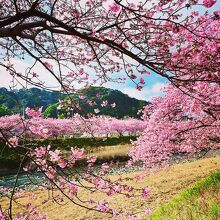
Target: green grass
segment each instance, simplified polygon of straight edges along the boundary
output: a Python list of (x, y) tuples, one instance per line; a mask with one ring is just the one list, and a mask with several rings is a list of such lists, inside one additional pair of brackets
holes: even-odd
[(121, 136), (121, 137), (97, 138), (70, 138), (66, 139), (62, 138), (52, 139), (42, 139), (33, 141), (33, 143), (36, 143), (41, 146), (43, 145), (46, 146), (49, 144), (53, 147), (65, 150), (70, 150), (71, 147), (85, 148), (86, 149), (89, 151), (91, 149), (107, 146), (113, 146), (118, 145), (129, 144), (130, 142), (130, 140), (136, 140), (137, 137), (131, 136)]
[(0, 142), (0, 168), (4, 168), (6, 167), (12, 169), (17, 168), (18, 164), (20, 164), (21, 158), (19, 155), (20, 154), (16, 154), (13, 149), (11, 149), (2, 142)]
[(203, 180), (198, 182), (193, 186), (180, 194), (166, 204), (162, 205), (159, 209), (150, 216), (150, 219), (155, 220), (212, 220), (216, 220), (220, 219), (220, 169), (207, 178)]

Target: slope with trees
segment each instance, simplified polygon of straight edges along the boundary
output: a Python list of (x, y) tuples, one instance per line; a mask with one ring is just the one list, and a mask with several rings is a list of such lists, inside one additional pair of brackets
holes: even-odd
[[(88, 115), (90, 113), (94, 113), (94, 108), (89, 105), (87, 101), (96, 102), (100, 110), (100, 115), (107, 115), (118, 118), (129, 117), (138, 117), (137, 112), (145, 106), (148, 102), (129, 97), (129, 96), (117, 90), (109, 89), (102, 87), (89, 87), (91, 88), (84, 89), (80, 91), (75, 94), (71, 95), (72, 99), (79, 103), (81, 107), (80, 114), (84, 116)], [(10, 91), (5, 88), (0, 88), (0, 116), (14, 114), (18, 113), (23, 114), (25, 109), (28, 107), (39, 107), (43, 106), (44, 114), (45, 117), (50, 117), (54, 118), (63, 117), (68, 117), (67, 112), (57, 109), (59, 100), (63, 100), (68, 99), (66, 94), (55, 91), (48, 91), (36, 88), (34, 88), (23, 90), (22, 89), (18, 90)], [(117, 108), (105, 107), (107, 108), (101, 108), (101, 103), (106, 100), (110, 103), (116, 103)], [(79, 93), (86, 98), (83, 99), (79, 99)], [(73, 114), (79, 112), (76, 110), (71, 112)]]
[(14, 114), (18, 113), (22, 114), (26, 107), (31, 107), (31, 108), (35, 107), (39, 107), (43, 106), (44, 109), (50, 105), (51, 104), (57, 103), (59, 99), (61, 99), (65, 97), (65, 95), (57, 91), (51, 91), (53, 92), (43, 90), (38, 88), (22, 89), (15, 90), (11, 91), (6, 89), (7, 88), (0, 88), (0, 104), (5, 106), (10, 109), (11, 113), (15, 113)]

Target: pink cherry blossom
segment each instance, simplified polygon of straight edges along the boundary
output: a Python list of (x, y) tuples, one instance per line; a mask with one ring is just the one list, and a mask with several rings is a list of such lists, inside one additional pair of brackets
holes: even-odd
[(10, 138), (9, 137), (8, 141), (10, 145), (10, 147), (13, 146), (11, 147), (16, 148), (18, 146), (18, 142), (19, 138), (15, 136)]
[(150, 215), (152, 212), (152, 210), (148, 208), (147, 208), (144, 213), (146, 215)]
[(74, 149), (72, 146), (71, 149), (72, 154), (71, 155), (74, 160), (78, 160), (83, 158), (85, 151), (82, 147), (82, 149)]
[(151, 193), (151, 189), (147, 188), (144, 188), (142, 193), (142, 197), (145, 199), (149, 198), (149, 197)]
[(94, 108), (94, 112), (97, 114), (101, 112), (100, 111), (97, 107), (95, 110)]
[(72, 196), (77, 194), (78, 190), (78, 189), (77, 185), (73, 182), (70, 182), (68, 185), (68, 189), (70, 193)]
[(66, 168), (68, 164), (66, 161), (61, 161), (58, 163), (59, 167), (64, 168)]
[(1, 211), (1, 208), (0, 211), (0, 220), (6, 220), (7, 219), (6, 214)]
[(203, 5), (208, 8), (212, 7), (217, 1), (218, 0), (203, 0)]
[(33, 72), (32, 75), (34, 77), (39, 77), (39, 75), (37, 73)]
[(119, 12), (121, 8), (117, 3), (113, 3), (110, 7), (110, 10), (114, 13), (118, 13)]
[(87, 163), (95, 163), (97, 159), (98, 158), (94, 155), (90, 156), (87, 160)]
[(44, 156), (45, 156), (46, 152), (46, 149), (42, 147), (38, 147), (40, 148), (35, 148), (35, 151), (36, 157), (41, 158)]
[(109, 205), (107, 201), (103, 199), (104, 200), (100, 200), (97, 205), (97, 210), (101, 211), (102, 212), (107, 213), (109, 210), (109, 206), (108, 208)]
[(220, 92), (219, 86), (215, 84), (211, 84), (207, 82), (198, 82), (194, 84), (191, 95), (192, 94), (195, 98), (186, 95), (180, 90), (171, 85), (166, 88), (165, 97), (154, 98), (151, 105), (145, 107), (143, 117), (147, 124), (145, 129), (137, 141), (133, 142), (134, 146), (130, 153), (134, 162), (139, 160), (143, 161), (146, 167), (151, 167), (155, 165), (164, 165), (170, 161), (172, 157), (179, 153), (184, 153), (186, 157), (190, 157), (198, 151), (207, 149), (216, 149), (220, 146), (213, 140), (220, 135), (219, 132), (219, 124), (218, 120), (219, 116), (219, 109), (215, 107), (220, 103), (220, 96), (216, 95)]
[(53, 151), (49, 151), (49, 153), (51, 161), (55, 162), (60, 160), (61, 159), (60, 154), (60, 150), (55, 149), (57, 150)]
[(48, 167), (45, 173), (48, 178), (50, 179), (54, 179), (56, 174), (56, 170), (50, 166), (51, 167)]
[(6, 194), (11, 191), (9, 189), (8, 187), (1, 187), (0, 190), (2, 193)]
[(44, 64), (47, 68), (52, 69), (52, 66), (49, 62), (45, 61)]
[(141, 77), (140, 79), (140, 83), (143, 84), (145, 84), (145, 80)]
[(102, 171), (106, 172), (110, 167), (107, 163), (103, 163), (101, 166)]
[(25, 112), (28, 116), (33, 117), (40, 117), (42, 112), (42, 107), (40, 108), (32, 109), (28, 107), (25, 109)]
[(113, 108), (117, 107), (116, 106), (116, 103), (112, 103), (111, 106)]
[(108, 105), (108, 101), (106, 100), (102, 102), (101, 105), (102, 107), (106, 107)]

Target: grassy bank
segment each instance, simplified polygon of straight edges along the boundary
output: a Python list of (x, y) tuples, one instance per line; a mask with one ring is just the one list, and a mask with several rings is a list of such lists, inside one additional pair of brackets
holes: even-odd
[(151, 217), (152, 220), (172, 220), (181, 219), (190, 220), (196, 219), (200, 220), (204, 219), (209, 220), (220, 219), (220, 170), (218, 170), (205, 179), (196, 183), (195, 185), (183, 192), (179, 195), (166, 204), (161, 206)]
[(95, 150), (96, 150), (101, 147), (109, 146), (122, 145), (126, 144), (130, 144), (131, 140), (136, 140), (136, 137), (132, 136), (122, 136), (120, 137), (115, 137), (103, 138), (99, 137), (95, 138), (90, 138), (86, 137), (80, 138), (70, 138), (66, 139), (62, 138), (52, 139), (46, 139), (31, 141), (34, 143), (36, 143), (41, 146), (43, 145), (46, 146), (50, 144), (52, 147), (61, 149), (66, 150), (70, 150), (71, 147), (75, 147), (76, 146), (79, 148), (84, 148), (89, 152)]
[(6, 144), (0, 141), (0, 168), (4, 168), (13, 169), (17, 167), (20, 162), (21, 158), (18, 153), (17, 155), (12, 148), (11, 150), (7, 145), (6, 147)]
[[(168, 202), (177, 195), (187, 188), (192, 186), (195, 182), (206, 178), (220, 167), (220, 157), (216, 157), (180, 164), (175, 164), (168, 168), (158, 171), (158, 172), (149, 174), (142, 182), (128, 182), (129, 185), (139, 188), (149, 186), (152, 190), (152, 196), (147, 200), (143, 200), (140, 198), (126, 198), (120, 195), (106, 198), (113, 207), (120, 207), (124, 210), (132, 210), (138, 212), (142, 211), (146, 208), (151, 208), (153, 211), (156, 210), (164, 204)], [(70, 220), (74, 218), (76, 220), (109, 220), (113, 218), (98, 213), (81, 208), (68, 201), (64, 201), (62, 207), (51, 200), (47, 201), (47, 197), (51, 195), (46, 191), (38, 191), (35, 205), (44, 213), (48, 213), (48, 218), (52, 220), (58, 220), (63, 219)], [(103, 195), (99, 193), (89, 194), (81, 190), (80, 196), (87, 199), (91, 198), (97, 200), (103, 199)], [(113, 178), (126, 177), (133, 177), (137, 175), (137, 173), (132, 173), (128, 174), (124, 174), (111, 177)], [(9, 201), (5, 198), (1, 198), (0, 203), (5, 207), (7, 207)], [(23, 211), (14, 202), (13, 208), (14, 212)], [(25, 198), (19, 200), (19, 202), (26, 202)], [(147, 219), (147, 216), (142, 216), (141, 219)], [(175, 219), (181, 219), (180, 217)]]
[[(68, 152), (72, 147), (85, 148), (88, 155), (95, 154), (102, 160), (102, 158), (108, 161), (112, 160), (116, 160), (123, 161), (127, 160), (128, 158), (127, 154), (130, 147), (131, 140), (135, 140), (137, 137), (129, 136), (124, 136), (120, 137), (98, 138), (75, 138), (63, 139), (65, 138), (34, 140), (25, 143), (32, 143), (37, 146), (46, 146), (50, 145), (54, 149), (59, 149)], [(16, 154), (14, 150), (9, 148), (4, 143), (0, 142), (0, 168), (5, 167), (11, 169), (17, 168), (20, 163), (21, 157), (17, 154)]]

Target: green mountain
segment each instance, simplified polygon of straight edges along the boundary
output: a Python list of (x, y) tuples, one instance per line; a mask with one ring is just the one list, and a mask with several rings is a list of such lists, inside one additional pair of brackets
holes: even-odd
[[(4, 109), (11, 111), (7, 114), (13, 114), (18, 113), (23, 114), (26, 107), (32, 107), (30, 108), (43, 106), (44, 110), (45, 109), (50, 105), (58, 102), (58, 100), (63, 98), (66, 96), (57, 91), (54, 92), (50, 92), (36, 88), (26, 89), (27, 90), (22, 89), (11, 91), (10, 91), (5, 88), (0, 88), (0, 116), (5, 115), (7, 115), (3, 112), (7, 111)], [(2, 107), (5, 111), (1, 111)]]
[[(148, 102), (129, 97), (129, 96), (117, 90), (110, 89), (102, 87), (89, 87), (91, 88), (84, 89), (80, 91), (80, 96), (77, 94), (72, 94), (71, 96), (72, 100), (80, 106), (81, 110), (72, 109), (71, 114), (78, 112), (79, 113), (84, 116), (93, 113), (94, 115), (94, 109), (98, 108), (100, 112), (96, 115), (109, 115), (117, 118), (130, 117), (138, 117), (137, 113), (139, 109), (148, 104)], [(25, 90), (21, 90), (9, 91), (5, 88), (0, 88), (0, 116), (12, 114), (17, 113), (24, 114), (24, 109), (27, 107), (38, 107), (43, 106), (44, 114), (45, 117), (51, 117), (55, 118), (60, 117), (67, 117), (68, 115), (65, 109), (57, 110), (58, 103), (59, 99), (67, 102), (68, 98), (66, 94), (61, 93), (57, 91), (52, 92), (35, 88)], [(101, 107), (102, 102), (107, 100), (108, 104), (106, 107)], [(115, 108), (110, 105), (114, 103), (117, 104)], [(90, 106), (89, 103), (97, 103), (93, 106)]]

